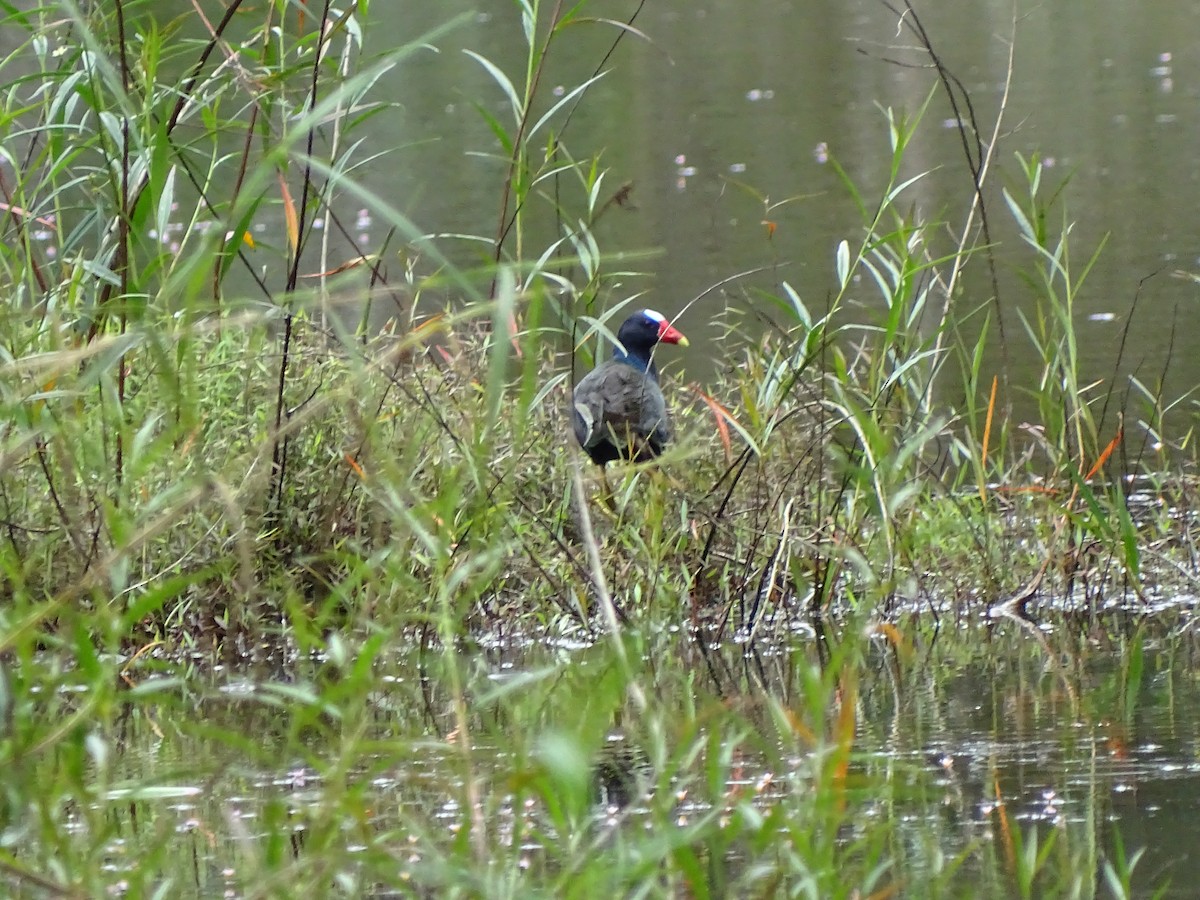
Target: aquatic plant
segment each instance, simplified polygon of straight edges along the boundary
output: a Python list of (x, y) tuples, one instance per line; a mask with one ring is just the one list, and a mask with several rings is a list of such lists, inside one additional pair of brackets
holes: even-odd
[[(556, 97), (544, 87), (545, 60), (577, 28), (610, 29), (609, 53), (638, 38), (638, 5), (622, 23), (591, 14), (590, 5), (519, 0), (513, 30), (527, 51), (518, 77), (478, 50), (469, 53), (505, 106), (470, 97), (501, 159), (496, 230), (454, 238), (488, 248), (478, 270), (358, 177), (374, 151), (358, 138), (362, 122), (389, 111), (375, 90), (382, 73), (440, 45), (459, 20), (377, 56), (365, 38), (370, 6), (231, 2), (191, 40), (146, 2), (83, 5), (64, 0), (3, 14), (24, 42), (1, 62), (0, 141), (6, 155), (2, 273), (8, 299), (0, 341), (0, 573), (0, 875), (16, 896), (159, 896), (227, 890), (249, 897), (398, 891), (527, 896), (667, 895), (952, 896), (980, 883), (1030, 896), (1092, 896), (1098, 878), (1129, 893), (1136, 860), (1107, 830), (1098, 787), (1086, 822), (1019, 828), (995, 778), (987, 841), (910, 812), (939, 804), (939, 770), (866, 747), (887, 683), (902, 691), (937, 642), (916, 614), (967, 619), (1008, 597), (1024, 610), (1038, 585), (1097, 607), (1144, 594), (1148, 566), (1161, 573), (1195, 549), (1180, 521), (1130, 494), (1130, 476), (1150, 475), (1156, 497), (1189, 489), (1163, 476), (1166, 457), (1126, 458), (1106, 397), (1091, 397), (1081, 378), (1071, 307), (1091, 263), (1072, 268), (1069, 218), (1036, 159), (1018, 158), (1002, 207), (986, 199), (996, 142), (967, 151), (971, 212), (953, 241), (911, 206), (908, 148), (925, 112), (883, 111), (884, 188), (876, 195), (831, 160), (862, 231), (831, 250), (831, 296), (814, 302), (786, 283), (769, 296), (775, 326), (738, 346), (742, 364), (680, 414), (682, 439), (655, 461), (622, 468), (611, 510), (592, 503), (595, 484), (569, 443), (568, 389), (630, 306), (628, 260), (602, 251), (594, 225), (630, 198), (591, 149), (572, 147), (570, 123), (610, 61)], [(1034, 305), (1023, 321), (1044, 365), (1035, 395), (1044, 422), (1029, 442), (1004, 409), (1007, 373), (986, 368), (1002, 319), (994, 298), (961, 311), (963, 271), (987, 264), (991, 239), (975, 223), (1005, 211), (1028, 246)], [(1115, 629), (1122, 686), (1089, 721), (1134, 708), (1144, 679), (1142, 640)], [(1139, 383), (1146, 432), (1168, 436), (1179, 406)], [(360, 207), (387, 226), (384, 238), (365, 246), (349, 220)], [(871, 291), (882, 314), (871, 319), (853, 301)], [(513, 672), (502, 654), (537, 647)]]

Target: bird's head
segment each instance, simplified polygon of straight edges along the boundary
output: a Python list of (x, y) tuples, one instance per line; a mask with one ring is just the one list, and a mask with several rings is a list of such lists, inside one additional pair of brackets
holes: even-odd
[[(618, 331), (617, 338), (625, 351), (624, 356), (636, 360), (645, 364), (649, 364), (653, 346), (658, 343), (676, 344), (684, 347), (688, 346), (687, 338), (679, 331), (659, 312), (649, 309), (644, 309), (630, 315), (623, 323)], [(618, 359), (622, 355), (618, 349)]]

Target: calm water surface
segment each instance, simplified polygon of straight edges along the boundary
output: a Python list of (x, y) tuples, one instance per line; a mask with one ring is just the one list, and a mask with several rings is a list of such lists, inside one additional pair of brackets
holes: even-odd
[[(729, 275), (762, 265), (787, 264), (710, 296), (690, 311), (686, 326), (704, 338), (718, 334), (708, 323), (726, 308), (762, 308), (750, 290), (788, 280), (814, 309), (833, 291), (835, 244), (860, 234), (857, 214), (824, 155), (835, 155), (868, 197), (881, 186), (891, 158), (881, 105), (912, 114), (936, 86), (912, 37), (877, 0), (820, 3), (762, 1), (649, 3), (636, 23), (654, 42), (627, 40), (563, 137), (575, 154), (601, 153), (613, 184), (633, 181), (635, 211), (618, 210), (600, 224), (600, 244), (608, 253), (656, 248), (662, 254), (636, 266), (647, 274), (613, 296), (649, 288), (652, 302), (670, 311)], [(1108, 234), (1098, 267), (1078, 298), (1077, 317), (1089, 376), (1112, 378), (1120, 335), (1142, 279), (1155, 276), (1143, 289), (1125, 353), (1126, 368), (1152, 380), (1162, 370), (1172, 317), (1179, 314), (1171, 387), (1184, 391), (1200, 380), (1197, 333), (1189, 326), (1197, 289), (1171, 272), (1198, 272), (1200, 157), (1200, 7), (1159, 0), (1144, 3), (1067, 1), (1050, 4), (1019, 3), (1013, 78), (989, 200), (1001, 262), (1001, 298), (1017, 367), (1036, 364), (1024, 346), (1015, 311), (1031, 299), (1012, 267), (1030, 264), (1000, 199), (999, 186), (1021, 187), (1012, 154), (1041, 154), (1049, 186), (1069, 180), (1066, 206), (1077, 268)], [(396, 92), (404, 111), (378, 125), (397, 146), (412, 142), (376, 186), (397, 191), (429, 230), (491, 232), (498, 202), (495, 164), (457, 152), (495, 149), (494, 142), (465, 99), (495, 93), (478, 67), (455, 51), (459, 45), (505, 59), (503, 4), (486, 4), (473, 23), (443, 42), (443, 51), (397, 73)], [(988, 134), (1001, 103), (1012, 29), (1013, 4), (976, 1), (916, 6), (943, 62), (968, 89), (980, 124)], [(909, 155), (905, 174), (930, 173), (907, 197), (924, 218), (959, 229), (971, 187), (951, 109), (936, 91)], [(612, 34), (580, 28), (551, 60), (549, 84), (570, 87), (590, 75)], [(411, 23), (413, 32), (470, 3), (427, 4)], [(992, 293), (980, 266), (961, 303), (971, 307)], [(687, 364), (700, 375), (715, 356), (701, 344)], [(866, 285), (860, 300), (870, 311), (879, 304)], [(763, 219), (778, 224), (769, 241)]]
[[(729, 309), (753, 317), (768, 309), (755, 290), (774, 291), (786, 279), (814, 311), (822, 308), (835, 288), (834, 257), (837, 242), (861, 235), (859, 215), (827, 159), (837, 158), (870, 203), (884, 183), (891, 160), (884, 106), (910, 116), (933, 96), (916, 138), (907, 151), (904, 176), (929, 173), (904, 196), (921, 217), (959, 232), (972, 189), (952, 111), (914, 38), (878, 0), (836, 2), (658, 0), (643, 7), (634, 25), (650, 39), (625, 38), (560, 137), (576, 159), (599, 155), (611, 190), (632, 181), (631, 206), (606, 212), (595, 232), (605, 254), (654, 253), (608, 269), (638, 272), (611, 285), (605, 303), (646, 291), (646, 301), (671, 313), (718, 281), (759, 266), (772, 268), (714, 292), (689, 310), (681, 325), (698, 339), (684, 364), (690, 377), (708, 378), (738, 361), (735, 345), (704, 346), (724, 333), (714, 321)], [(1016, 313), (1033, 299), (1017, 271), (1031, 265), (1001, 197), (1000, 188), (1024, 189), (1013, 154), (1042, 156), (1046, 195), (1070, 182), (1050, 230), (1072, 222), (1072, 259), (1076, 272), (1107, 236), (1107, 245), (1075, 304), (1085, 378), (1115, 379), (1119, 344), (1130, 319), (1121, 371), (1153, 384), (1163, 372), (1173, 342), (1165, 394), (1175, 397), (1200, 381), (1200, 333), (1190, 326), (1197, 287), (1175, 273), (1200, 274), (1200, 153), (1200, 6), (1170, 0), (1018, 3), (1015, 34), (1012, 2), (970, 1), (916, 5), (944, 66), (964, 85), (986, 137), (1000, 109), (1012, 43), (1013, 72), (988, 199), (1000, 267), (1000, 300), (1016, 380), (1038, 372)], [(367, 30), (368, 56), (415, 40), (462, 14), (463, 22), (384, 77), (371, 99), (395, 102), (395, 109), (362, 125), (363, 155), (385, 154), (357, 172), (362, 181), (430, 234), (495, 236), (504, 170), (499, 143), (471, 102), (490, 97), (490, 112), (507, 123), (507, 102), (484, 69), (461, 51), (469, 48), (495, 61), (517, 81), (525, 63), (514, 3), (446, 1), (373, 6), (380, 21)], [(550, 55), (543, 82), (548, 104), (596, 72), (616, 33), (605, 25), (568, 28)], [(480, 242), (445, 237), (440, 250), (463, 263), (483, 263), (490, 254)], [(973, 309), (993, 295), (984, 266), (976, 266), (958, 305)], [(555, 233), (545, 212), (530, 227), (523, 253), (535, 258)], [(869, 322), (881, 303), (865, 283), (854, 308)], [(366, 215), (358, 221), (367, 246), (379, 243), (387, 228)], [(626, 21), (639, 5), (631, 0), (604, 4), (599, 14)], [(188, 20), (188, 2), (161, 4)], [(562, 197), (582, 213), (580, 199), (564, 184)], [(987, 366), (998, 371), (1002, 358), (994, 345)], [(777, 226), (769, 239), (764, 219)]]
[[(1042, 842), (1052, 833), (1074, 847), (1091, 841), (1107, 849), (1118, 831), (1129, 853), (1145, 847), (1136, 878), (1143, 889), (1170, 879), (1170, 897), (1191, 897), (1200, 878), (1198, 794), (1200, 783), (1200, 686), (1195, 675), (1200, 644), (1177, 633), (1148, 640), (1143, 675), (1131, 691), (1121, 662), (1133, 622), (1095, 623), (1079, 638), (1080, 622), (1043, 628), (1007, 620), (988, 628), (976, 626), (913, 638), (912, 655), (898, 658), (888, 643), (878, 642), (859, 686), (852, 769), (897, 785), (874, 815), (900, 822), (900, 844), (938, 845), (948, 857), (981, 842), (1003, 853), (1005, 829), (1037, 827)], [(218, 671), (194, 683), (195, 705), (126, 723), (121, 735), (122, 761), (131, 782), (151, 792), (130, 798), (116, 787), (107, 818), (118, 836), (111, 846), (114, 877), (138, 859), (138, 846), (168, 838), (173, 876), (202, 895), (237, 894), (254, 856), (246, 840), (282, 818), (292, 824), (294, 838), (284, 852), (303, 857), (306, 827), (321, 813), (318, 788), (328, 775), (316, 761), (337, 750), (337, 738), (312, 741), (311, 756), (264, 765), (272, 746), (295, 729), (295, 718), (262, 699), (298, 681), (306, 665), (263, 662)], [(389, 751), (349, 776), (349, 783), (368, 793), (376, 819), (346, 827), (393, 828), (408, 814), (442, 820), (447, 830), (462, 827), (461, 789), (455, 778), (454, 718), (445, 688), (436, 677), (423, 682), (415, 652), (385, 662), (368, 740), (388, 741)], [(662, 673), (653, 686), (667, 709), (735, 704), (753, 721), (767, 696), (802, 710), (800, 669), (815, 658), (812, 639), (748, 655), (731, 645), (702, 656), (694, 643), (673, 638), (655, 647)], [(562, 665), (562, 677), (546, 679), (521, 700), (479, 705), (471, 715), (477, 773), (486, 786), (503, 794), (516, 762), (505, 735), (520, 705), (552, 711), (573, 703), (607, 658), (605, 647), (555, 651), (544, 646), (486, 652), (466, 686), (469, 699), (490, 693), (498, 680)], [(787, 772), (769, 768), (749, 749), (737, 769), (738, 784), (771, 784), (762, 802), (787, 789)], [(263, 751), (257, 757), (215, 737), (219, 733), (244, 735)], [(621, 827), (639, 828), (635, 810)], [(680, 817), (699, 812), (680, 802)], [(596, 807), (598, 821), (612, 813)], [(802, 769), (805, 760), (783, 756)]]

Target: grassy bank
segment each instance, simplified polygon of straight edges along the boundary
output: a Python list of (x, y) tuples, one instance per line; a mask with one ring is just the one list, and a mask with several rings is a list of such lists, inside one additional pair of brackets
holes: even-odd
[[(731, 365), (709, 385), (667, 376), (679, 440), (658, 462), (614, 471), (612, 501), (569, 439), (568, 390), (638, 299), (621, 264), (591, 228), (623, 195), (595, 158), (571, 146), (570, 118), (591, 80), (549, 97), (540, 79), (548, 52), (574, 26), (613, 29), (613, 49), (638, 26), (588, 19), (588, 5), (518, 3), (529, 57), (519, 76), (476, 56), (507, 102), (509, 119), (481, 110), (503, 165), (486, 265), (465, 269), (393, 204), (361, 187), (356, 127), (385, 108), (371, 92), (378, 76), (445, 34), (441, 30), (381, 56), (364, 41), (361, 14), (271, 4), (252, 13), (233, 1), (202, 40), (180, 40), (139, 2), (92, 9), (65, 2), (7, 16), (27, 39), (2, 67), (14, 73), (2, 107), (7, 157), (0, 374), (0, 873), (18, 896), (162, 896), (227, 888), (243, 896), (406, 894), (529, 896), (665, 895), (960, 896), (981, 879), (1024, 896), (1093, 896), (1101, 882), (1128, 894), (1134, 856), (1100, 820), (1038, 832), (998, 817), (995, 841), (960, 841), (909, 826), (904, 810), (931, 783), (927, 768), (860, 749), (884, 671), (913, 672), (940, 625), (1047, 602), (1106, 632), (1117, 661), (1112, 703), (1132, 717), (1146, 647), (1171, 652), (1175, 624), (1147, 636), (1100, 614), (1112, 604), (1139, 615), (1166, 592), (1193, 590), (1189, 437), (1183, 407), (1138, 381), (1100, 394), (1080, 376), (1073, 304), (1098, 249), (1071, 250), (1066, 199), (1035, 159), (1005, 158), (1008, 189), (992, 189), (999, 143), (972, 145), (965, 184), (981, 203), (949, 228), (915, 213), (906, 150), (925, 113), (879, 115), (882, 191), (868, 197), (832, 162), (862, 231), (832, 250), (828, 296), (806, 299), (785, 283), (723, 316)], [(1023, 334), (1002, 333), (999, 301), (964, 297), (963, 272), (994, 266), (982, 210), (1023, 239), (1033, 302), (1022, 312)], [(1031, 394), (1043, 418), (1028, 429), (1008, 415), (1009, 374), (985, 366), (1014, 341), (1032, 341), (1043, 364)], [(346, 211), (364, 205), (389, 228), (378, 246), (357, 244)], [(525, 640), (539, 649), (510, 677), (493, 654)], [(141, 769), (124, 751), (150, 734), (160, 756)], [(239, 791), (257, 799), (253, 826), (229, 812)], [(181, 821), (165, 803), (196, 798), (197, 815)], [(549, 222), (560, 239), (537, 247), (527, 238)], [(218, 874), (214, 846), (238, 864)], [(597, 783), (623, 800), (597, 806)]]

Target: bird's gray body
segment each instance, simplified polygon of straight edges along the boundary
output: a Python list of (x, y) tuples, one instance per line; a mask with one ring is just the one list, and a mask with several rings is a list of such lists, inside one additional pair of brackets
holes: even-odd
[(577, 440), (593, 460), (601, 465), (619, 459), (642, 461), (658, 456), (671, 440), (672, 432), (664, 398), (653, 365), (646, 369), (632, 360), (612, 359), (600, 365), (581, 380), (575, 389), (573, 425)]

